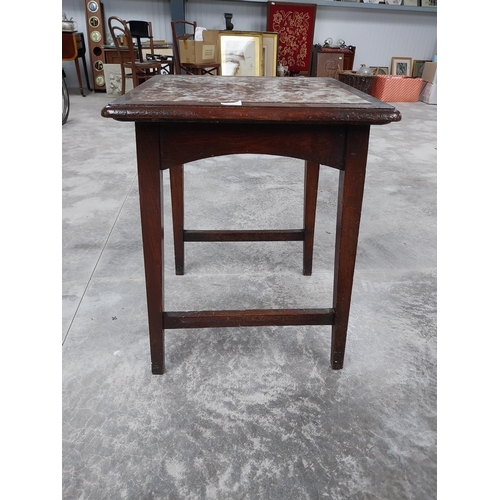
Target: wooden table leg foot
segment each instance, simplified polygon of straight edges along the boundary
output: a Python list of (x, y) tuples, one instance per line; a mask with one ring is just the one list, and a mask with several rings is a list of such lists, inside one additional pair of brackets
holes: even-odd
[(164, 366), (153, 365), (152, 363), (152, 374), (155, 375), (163, 375), (165, 370), (164, 371)]
[(154, 325), (154, 327), (150, 329), (150, 340), (151, 362), (151, 366), (152, 374), (156, 374), (160, 375), (164, 373), (165, 369), (165, 356), (164, 333), (162, 322), (162, 315), (155, 314), (149, 316), (150, 325)]
[(339, 370), (343, 368), (344, 354), (344, 352), (332, 352), (331, 357), (330, 363), (333, 370)]

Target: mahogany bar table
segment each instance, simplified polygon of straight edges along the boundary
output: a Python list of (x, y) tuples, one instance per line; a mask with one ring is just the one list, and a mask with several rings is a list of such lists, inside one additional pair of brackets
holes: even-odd
[[(249, 326), (332, 325), (331, 368), (340, 370), (343, 365), (355, 264), (369, 140), (370, 126), (399, 121), (402, 116), (394, 107), (331, 78), (297, 78), (170, 75), (158, 75), (104, 107), (101, 116), (135, 123), (138, 176), (152, 370), (153, 374), (164, 374), (164, 330), (170, 329)], [(163, 170), (169, 170), (170, 176), (176, 274), (184, 274), (184, 241), (303, 241), (303, 273), (311, 274), (319, 164), (339, 170), (339, 182), (333, 279), (334, 287), (332, 308), (194, 311), (164, 311), (163, 240)], [(286, 156), (305, 160), (304, 226), (297, 230), (200, 231), (184, 229), (183, 164), (204, 158), (245, 153)]]

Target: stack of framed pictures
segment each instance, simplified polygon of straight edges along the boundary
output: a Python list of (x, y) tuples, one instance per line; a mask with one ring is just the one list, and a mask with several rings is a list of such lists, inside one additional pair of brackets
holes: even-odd
[(389, 72), (389, 67), (382, 67), (370, 66), (374, 74), (381, 75), (394, 75), (421, 78), (425, 62), (431, 62), (431, 59), (421, 60), (414, 60), (408, 57), (393, 57), (391, 63), (391, 67)]
[(270, 32), (220, 31), (221, 69), (221, 74), (225, 76), (276, 76), (277, 58), (278, 34)]
[[(403, 5), (408, 6), (412, 6), (431, 7), (436, 7), (437, 9), (437, 0), (403, 0)], [(386, 3), (390, 3), (386, 0), (385, 4)]]

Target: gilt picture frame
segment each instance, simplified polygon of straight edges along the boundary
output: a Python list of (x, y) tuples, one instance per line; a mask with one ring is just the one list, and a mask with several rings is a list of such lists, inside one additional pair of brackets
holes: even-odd
[(262, 34), (263, 56), (263, 69), (262, 76), (276, 76), (277, 74), (278, 43), (278, 33), (264, 32)]

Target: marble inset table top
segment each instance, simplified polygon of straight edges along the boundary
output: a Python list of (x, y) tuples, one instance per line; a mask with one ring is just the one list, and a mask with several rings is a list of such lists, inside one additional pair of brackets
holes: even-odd
[(186, 102), (203, 104), (248, 103), (307, 104), (339, 104), (343, 103), (358, 104), (366, 103), (366, 100), (337, 85), (335, 80), (331, 78), (305, 78), (249, 77), (227, 76), (210, 78), (206, 76), (201, 77), (193, 75), (160, 78), (153, 82), (137, 96), (142, 102), (159, 101), (166, 101), (179, 103)]
[(391, 106), (370, 96), (331, 78), (285, 77), (241, 77), (219, 76), (177, 75), (158, 75), (115, 100), (103, 109), (102, 116), (125, 121), (168, 121), (177, 120), (204, 121), (208, 120), (241, 121), (328, 121), (386, 123), (400, 120), (399, 113)]

